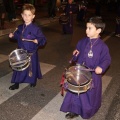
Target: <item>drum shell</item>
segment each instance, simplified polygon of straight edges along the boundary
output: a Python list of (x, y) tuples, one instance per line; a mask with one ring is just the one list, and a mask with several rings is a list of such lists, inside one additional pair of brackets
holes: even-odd
[(59, 19), (59, 23), (62, 24), (67, 24), (69, 21), (69, 16), (67, 15), (61, 15)]
[(81, 93), (85, 92), (89, 89), (91, 88), (92, 76), (91, 72), (89, 71), (87, 71), (83, 70), (87, 68), (86, 67), (79, 65), (75, 65), (77, 66), (73, 66), (69, 68), (68, 69), (65, 74), (65, 85), (68, 90), (75, 93)]
[(9, 56), (9, 62), (12, 69), (18, 71), (22, 71), (29, 67), (31, 59), (29, 54), (28, 54), (26, 50), (21, 49), (17, 49), (13, 51), (12, 51)]

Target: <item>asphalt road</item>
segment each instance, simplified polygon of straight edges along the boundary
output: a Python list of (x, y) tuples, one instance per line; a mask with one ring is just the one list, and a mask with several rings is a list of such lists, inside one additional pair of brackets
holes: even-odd
[[(1, 81), (0, 90), (0, 116), (0, 120), (57, 120), (65, 120), (65, 118), (61, 116), (66, 114), (58, 113), (59, 109), (55, 109), (58, 104), (60, 107), (61, 100), (59, 104), (59, 99), (64, 99), (60, 95), (60, 89), (59, 85), (64, 68), (67, 67), (72, 56), (72, 52), (74, 49), (78, 40), (85, 36), (85, 23), (78, 23), (74, 21), (74, 35), (63, 35), (62, 32), (61, 26), (56, 20), (56, 22), (42, 26), (41, 25), (43, 32), (47, 38), (47, 45), (43, 48), (39, 49), (39, 56), (43, 73), (43, 79), (38, 81), (36, 88), (30, 88), (29, 85), (21, 85), (19, 90), (15, 91), (11, 91), (8, 89), (10, 82), (12, 71), (9, 65), (8, 56), (10, 52), (16, 49), (17, 43), (9, 39), (7, 35), (0, 37), (0, 60), (1, 58), (0, 67), (0, 83)], [(112, 62), (109, 68), (105, 74), (106, 80), (110, 81), (105, 88), (102, 98), (102, 105), (98, 112), (90, 120), (120, 120), (120, 81), (119, 83), (120, 77), (120, 38), (115, 37), (114, 33), (115, 29), (115, 18), (116, 14), (110, 13), (103, 10), (102, 15), (105, 20), (106, 24), (106, 28), (104, 32), (101, 37), (108, 46), (110, 50), (110, 53), (112, 58)], [(54, 115), (52, 112), (53, 108), (55, 110)], [(47, 107), (51, 102), (51, 107)], [(57, 102), (55, 106), (53, 101)], [(81, 119), (82, 118), (77, 118), (75, 120)], [(90, 13), (88, 16), (92, 15)], [(60, 98), (56, 100), (57, 97)], [(39, 113), (41, 115), (36, 115)]]

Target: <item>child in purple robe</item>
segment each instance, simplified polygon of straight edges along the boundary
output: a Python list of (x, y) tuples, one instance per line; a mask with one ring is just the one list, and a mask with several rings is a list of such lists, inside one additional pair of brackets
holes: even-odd
[[(22, 83), (29, 83), (31, 87), (35, 87), (36, 85), (37, 79), (41, 79), (42, 77), (42, 76), (39, 63), (38, 54), (38, 50), (39, 46), (41, 46), (45, 45), (46, 41), (46, 38), (39, 27), (33, 23), (32, 22), (35, 16), (35, 7), (33, 5), (29, 4), (25, 4), (23, 7), (22, 12), (22, 16), (24, 23), (18, 26), (18, 27), (14, 33), (10, 33), (9, 36), (11, 38), (15, 38), (13, 39), (17, 40), (18, 45), (18, 49), (22, 49), (27, 51), (27, 53), (31, 55), (30, 58), (31, 58), (30, 65), (28, 68), (22, 71), (17, 71), (15, 70), (14, 69), (12, 78), (11, 83), (15, 83), (13, 85), (9, 87), (10, 90), (14, 90), (19, 88), (19, 84)], [(30, 72), (32, 73), (31, 75), (29, 74)]]
[(101, 79), (103, 74), (109, 66), (111, 62), (111, 58), (109, 52), (109, 50), (107, 46), (101, 39), (99, 34), (103, 31), (105, 27), (105, 22), (104, 24), (101, 17), (91, 17), (87, 22), (86, 27), (87, 25), (86, 32), (87, 37), (84, 38), (79, 41), (77, 45), (75, 51), (74, 49), (73, 54), (76, 58), (77, 56), (77, 64), (83, 65), (83, 64), (89, 68), (95, 70), (92, 72), (92, 87), (86, 92), (80, 93), (79, 95), (75, 93), (68, 91), (67, 92), (63, 102), (61, 106), (60, 111), (67, 113), (65, 117), (68, 119), (71, 119), (79, 116), (79, 115), (84, 119), (88, 119), (92, 117), (99, 109), (101, 105), (102, 93), (102, 81)]

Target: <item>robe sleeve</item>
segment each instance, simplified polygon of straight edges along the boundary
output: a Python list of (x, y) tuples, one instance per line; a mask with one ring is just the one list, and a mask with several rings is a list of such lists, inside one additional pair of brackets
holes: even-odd
[[(14, 40), (18, 40), (19, 37), (20, 39), (20, 33), (22, 32), (20, 32), (22, 28), (22, 25), (20, 25), (15, 29), (13, 38)], [(22, 36), (21, 35), (21, 37), (22, 37)]]
[(109, 49), (108, 49), (107, 45), (104, 44), (102, 48), (102, 50), (100, 56), (100, 61), (98, 66), (102, 68), (103, 71), (101, 72), (104, 73), (109, 66), (111, 62), (111, 57), (109, 53)]
[(44, 46), (46, 42), (46, 38), (44, 34), (43, 35), (41, 28), (40, 30), (39, 26), (36, 32), (38, 32), (36, 34), (36, 38), (38, 41), (38, 46)]

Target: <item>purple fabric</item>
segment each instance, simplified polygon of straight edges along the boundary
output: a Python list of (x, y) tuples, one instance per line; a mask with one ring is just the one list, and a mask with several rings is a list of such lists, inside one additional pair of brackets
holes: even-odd
[[(44, 45), (46, 43), (46, 39), (40, 28), (35, 25), (36, 24), (31, 23), (30, 25), (26, 26), (23, 24), (19, 26), (18, 27), (17, 31), (14, 34), (14, 39), (16, 39), (18, 43), (18, 48), (21, 49), (21, 48), (25, 50), (27, 50), (28, 53), (33, 53), (31, 57), (32, 69), (32, 73), (33, 73), (32, 77), (29, 77), (29, 66), (26, 70), (22, 71), (13, 71), (13, 74), (11, 82), (14, 83), (30, 83), (35, 84), (37, 80), (37, 78), (42, 78), (42, 76), (39, 63), (38, 54), (37, 49), (38, 51), (38, 47)], [(25, 39), (29, 39), (33, 40), (36, 39), (38, 40), (38, 44), (32, 43), (34, 42), (23, 41), (22, 42), (21, 37)], [(24, 29), (24, 31), (22, 30)], [(23, 34), (22, 32), (23, 31)]]
[[(91, 117), (97, 112), (101, 105), (102, 89), (102, 81), (101, 79), (102, 75), (98, 75), (94, 73), (96, 72), (92, 72), (92, 79), (93, 79), (92, 83), (94, 87), (93, 87), (86, 92), (79, 95), (68, 91), (61, 106), (60, 111), (66, 112), (70, 112), (75, 113), (81, 115), (81, 117), (85, 119), (89, 119)], [(111, 58), (109, 52), (109, 50), (105, 43), (99, 38), (98, 39), (94, 45), (92, 49), (93, 53), (93, 58), (88, 58), (88, 53), (90, 49), (90, 39), (86, 37), (79, 41), (76, 48), (77, 49), (81, 52), (80, 53), (78, 57), (77, 63), (82, 64), (84, 63), (87, 66), (91, 69), (95, 69), (98, 65), (99, 66), (103, 69), (103, 73), (104, 73), (106, 69), (107, 69), (111, 62)], [(94, 43), (96, 39), (92, 39), (93, 44)]]

